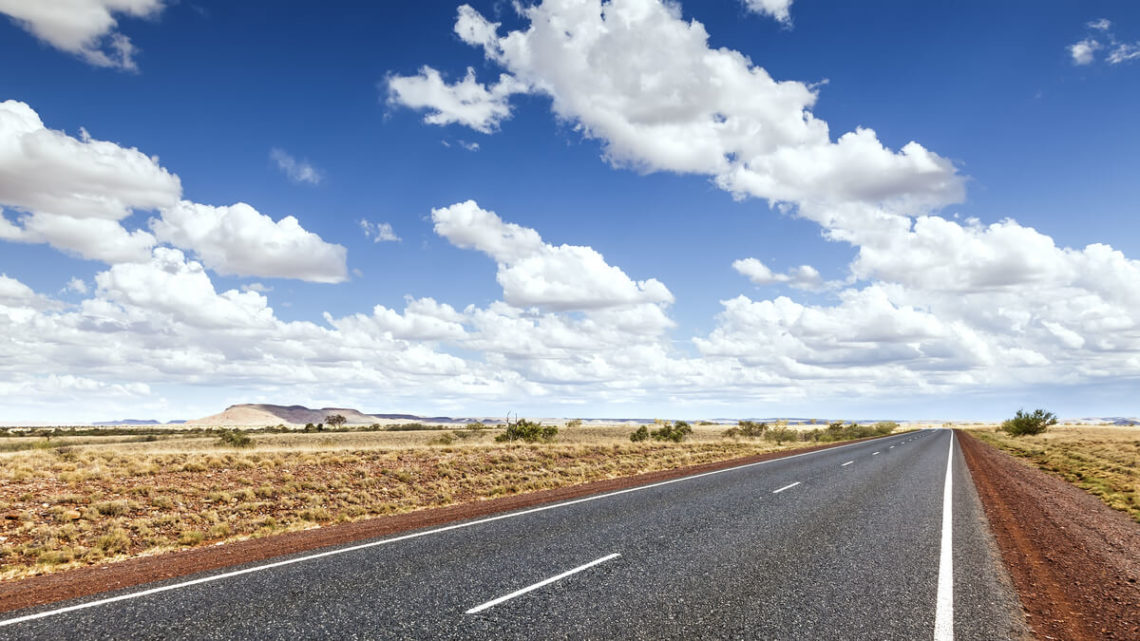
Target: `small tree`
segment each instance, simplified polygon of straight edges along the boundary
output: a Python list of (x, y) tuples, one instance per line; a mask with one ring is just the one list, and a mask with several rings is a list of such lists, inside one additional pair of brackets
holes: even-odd
[(1013, 418), (1007, 420), (1002, 423), (1000, 429), (1013, 436), (1034, 435), (1043, 433), (1051, 426), (1057, 423), (1056, 415), (1042, 409), (1037, 409), (1031, 414), (1019, 409)]
[(665, 441), (670, 441), (678, 443), (683, 441), (683, 439), (692, 433), (692, 428), (686, 421), (677, 421), (671, 424), (666, 422), (658, 429), (652, 431), (649, 435), (656, 440)]
[(552, 442), (559, 431), (555, 426), (544, 426), (540, 423), (530, 421), (522, 419), (509, 424), (504, 432), (495, 437), (496, 442), (512, 442), (518, 440), (529, 442)]
[(649, 437), (649, 430), (645, 425), (641, 425), (637, 430), (630, 434), (630, 440), (633, 442), (639, 442), (647, 440)]
[(338, 414), (334, 414), (332, 415), (326, 416), (325, 420), (328, 424), (334, 428), (338, 428), (345, 424), (347, 419), (342, 415)]

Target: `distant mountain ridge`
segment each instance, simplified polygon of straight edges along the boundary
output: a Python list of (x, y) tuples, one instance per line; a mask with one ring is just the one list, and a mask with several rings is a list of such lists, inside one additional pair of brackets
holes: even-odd
[(309, 423), (324, 423), (331, 414), (344, 416), (348, 425), (364, 425), (387, 422), (464, 423), (466, 419), (456, 419), (449, 417), (425, 417), (409, 414), (366, 414), (356, 409), (332, 407), (313, 409), (301, 405), (245, 404), (237, 404), (229, 407), (221, 413), (185, 422), (189, 425), (240, 426), (250, 426), (288, 424), (301, 425)]

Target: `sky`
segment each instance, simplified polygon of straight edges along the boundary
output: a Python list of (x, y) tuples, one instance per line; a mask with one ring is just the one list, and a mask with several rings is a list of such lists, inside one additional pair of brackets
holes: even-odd
[(778, 416), (987, 420), (1042, 406), (1066, 417), (1136, 415), (1140, 364), (1140, 4), (1125, 0), (922, 3), (809, 0), (546, 0), (542, 2), (211, 2), (204, 0), (0, 0), (0, 423), (68, 423), (130, 418), (190, 419), (253, 402), (471, 416), (729, 418)]

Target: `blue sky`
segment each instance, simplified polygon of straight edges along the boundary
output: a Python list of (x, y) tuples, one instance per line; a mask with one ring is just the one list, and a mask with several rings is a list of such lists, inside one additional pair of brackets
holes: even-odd
[[(0, 104), (0, 326), (0, 389), (12, 421), (83, 421), (125, 416), (192, 418), (240, 401), (356, 406), (367, 411), (503, 415), (508, 410), (547, 416), (813, 416), (983, 419), (1042, 404), (1066, 416), (1137, 414), (1132, 399), (1140, 370), (1139, 155), (1140, 7), (1128, 2), (840, 3), (819, 0), (544, 2), (517, 9), (507, 2), (346, 4), (189, 2), (81, 0), (85, 13), (54, 14), (38, 4), (0, 2)], [(374, 241), (382, 224), (399, 240)]]

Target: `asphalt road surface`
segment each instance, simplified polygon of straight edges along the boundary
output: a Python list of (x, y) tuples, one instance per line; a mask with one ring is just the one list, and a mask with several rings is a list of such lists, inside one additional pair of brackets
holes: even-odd
[(970, 477), (949, 429), (914, 432), (401, 535), (0, 615), (0, 639), (806, 639), (991, 640), (1009, 638), (1019, 630), (1020, 608), (1001, 572)]

